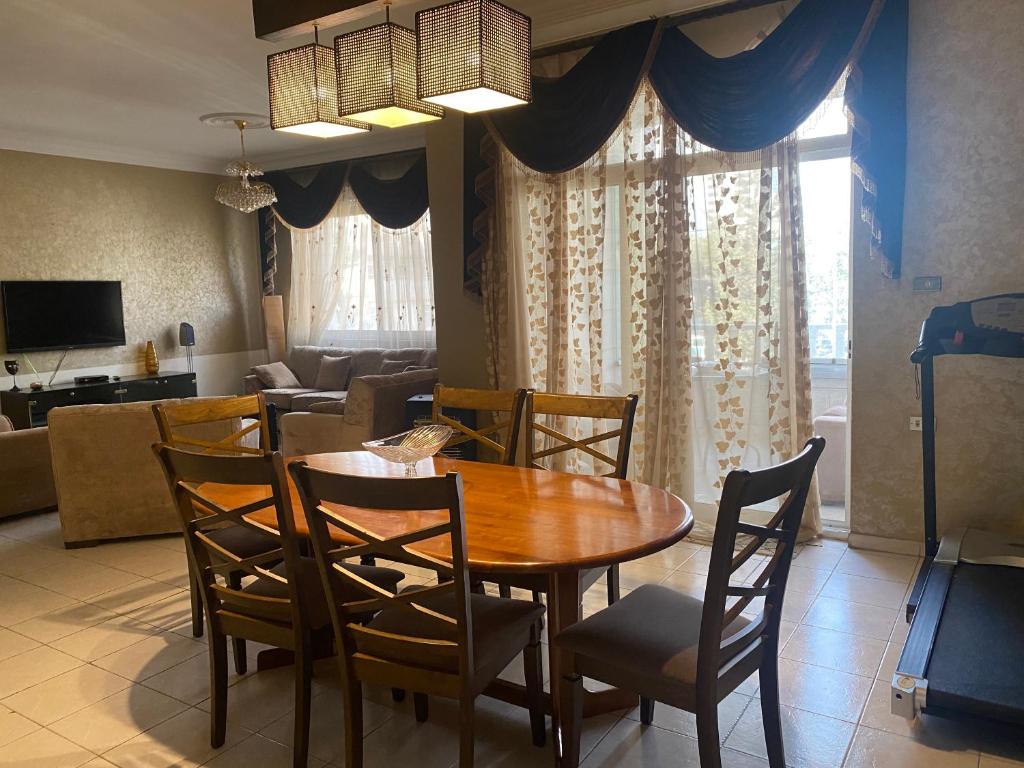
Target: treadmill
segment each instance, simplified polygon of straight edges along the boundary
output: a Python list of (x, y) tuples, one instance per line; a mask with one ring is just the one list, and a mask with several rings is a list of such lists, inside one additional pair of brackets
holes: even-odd
[(983, 355), (1007, 358), (1024, 358), (1024, 292), (987, 297), (933, 309), (925, 323), (910, 361), (920, 366), (924, 495), (925, 560), (906, 608), (910, 632), (891, 684), (891, 712), (912, 720), (920, 712), (959, 719), (980, 718), (1024, 725), (1024, 541), (972, 528), (952, 529), (938, 541), (936, 513), (934, 359), (944, 355)]

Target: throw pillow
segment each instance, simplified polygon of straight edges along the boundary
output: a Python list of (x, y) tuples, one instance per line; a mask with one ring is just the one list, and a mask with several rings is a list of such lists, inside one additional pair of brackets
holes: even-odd
[(316, 389), (324, 391), (347, 391), (352, 360), (351, 356), (336, 357), (324, 355), (321, 359), (319, 370), (314, 385)]
[(272, 389), (301, 388), (301, 384), (292, 371), (281, 361), (252, 367), (251, 372), (258, 377), (266, 387)]
[(404, 372), (406, 368), (410, 365), (410, 361), (384, 360), (381, 366), (380, 374), (385, 375), (389, 375)]
[(432, 366), (418, 365), (409, 365), (405, 367), (404, 372), (416, 371), (425, 370), (430, 370)]

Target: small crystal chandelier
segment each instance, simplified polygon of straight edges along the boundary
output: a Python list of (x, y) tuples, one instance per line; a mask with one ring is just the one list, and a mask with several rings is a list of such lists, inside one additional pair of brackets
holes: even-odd
[(218, 185), (215, 195), (217, 201), (227, 206), (248, 214), (278, 201), (273, 188), (268, 182), (249, 180), (255, 177), (262, 176), (264, 172), (261, 168), (249, 162), (246, 158), (244, 139), (244, 132), (247, 122), (241, 118), (233, 121), (239, 130), (241, 146), (241, 158), (228, 164), (225, 173), (239, 179), (226, 181)]

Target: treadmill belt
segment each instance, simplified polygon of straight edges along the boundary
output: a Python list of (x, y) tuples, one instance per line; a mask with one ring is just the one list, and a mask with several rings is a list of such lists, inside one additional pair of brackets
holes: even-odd
[(928, 669), (927, 711), (933, 707), (956, 712), (965, 712), (998, 720), (1024, 723), (1024, 568), (975, 565), (960, 563), (954, 571)]

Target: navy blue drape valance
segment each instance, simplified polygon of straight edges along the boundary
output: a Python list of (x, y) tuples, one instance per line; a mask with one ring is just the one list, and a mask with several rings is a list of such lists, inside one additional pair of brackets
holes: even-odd
[(679, 30), (649, 20), (608, 34), (560, 79), (534, 78), (534, 102), (481, 119), (467, 117), (465, 155), (466, 277), (479, 273), (480, 217), (485, 210), (487, 163), (480, 150), (481, 125), (527, 167), (550, 174), (577, 167), (598, 151), (623, 118), (642, 78), (647, 75), (670, 115), (700, 143), (722, 151), (752, 151), (766, 147), (793, 133), (826, 97), (849, 66), (855, 64), (858, 98), (847, 100), (855, 119), (854, 161), (872, 195), (865, 197), (865, 205), (880, 207), (863, 215), (875, 224), (877, 245), (886, 258), (886, 274), (899, 275), (904, 174), (905, 133), (905, 96), (907, 0), (803, 0), (757, 48), (725, 58), (711, 56)]

